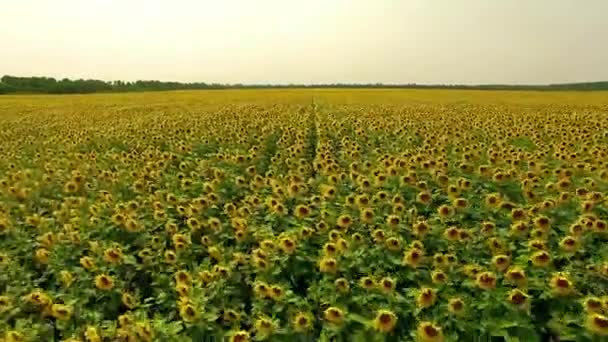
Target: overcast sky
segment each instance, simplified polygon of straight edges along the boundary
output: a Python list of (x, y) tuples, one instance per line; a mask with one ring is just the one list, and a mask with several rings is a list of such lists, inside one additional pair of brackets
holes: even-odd
[(0, 0), (0, 73), (24, 76), (43, 75), (56, 77), (136, 80), (146, 79), (240, 83), (316, 83), (339, 82), (430, 83), (543, 83), (608, 80), (608, 0), (244, 0)]

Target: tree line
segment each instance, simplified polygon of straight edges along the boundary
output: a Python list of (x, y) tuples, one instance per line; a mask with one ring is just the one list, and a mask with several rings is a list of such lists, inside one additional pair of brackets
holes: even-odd
[(228, 84), (196, 82), (192, 83), (172, 82), (165, 82), (154, 80), (140, 80), (131, 82), (125, 81), (106, 81), (91, 79), (79, 79), (73, 80), (65, 78), (60, 80), (50, 77), (19, 77), (6, 75), (0, 78), (0, 94), (66, 94), (89, 93), (117, 92), (157, 91), (180, 90), (209, 89), (248, 89), (271, 88), (386, 88), (409, 89), (463, 89), (486, 90), (572, 90), (581, 91), (608, 90), (608, 82), (596, 82), (574, 83), (539, 85), (445, 85), (441, 84), (425, 85), (412, 83), (406, 84), (385, 84), (379, 83), (357, 84), (336, 83), (330, 84), (292, 84), (284, 85), (262, 84)]

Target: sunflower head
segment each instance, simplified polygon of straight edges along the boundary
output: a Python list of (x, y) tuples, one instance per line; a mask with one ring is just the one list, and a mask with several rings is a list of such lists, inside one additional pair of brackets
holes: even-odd
[(463, 313), (465, 309), (465, 304), (463, 300), (459, 298), (455, 297), (457, 298), (451, 298), (448, 303), (447, 307), (449, 312), (453, 314), (458, 315)]
[(335, 285), (337, 291), (341, 293), (348, 293), (350, 290), (350, 286), (349, 281), (345, 278), (339, 278), (334, 281), (334, 285)]
[(101, 274), (96, 276), (95, 280), (95, 284), (98, 289), (105, 290), (109, 290), (113, 288), (114, 286), (114, 281), (112, 277), (108, 275), (104, 274)]
[(552, 292), (558, 296), (567, 296), (573, 294), (575, 291), (574, 285), (570, 279), (568, 278), (566, 274), (558, 272), (554, 274), (550, 280), (550, 285)]
[(434, 289), (428, 288), (423, 288), (419, 290), (417, 298), (417, 306), (421, 308), (427, 308), (435, 304), (436, 298), (436, 292)]
[(330, 323), (334, 325), (342, 325), (344, 322), (345, 315), (343, 311), (339, 308), (335, 307), (328, 307), (324, 312), (324, 319)]
[(292, 321), (292, 323), (293, 327), (296, 332), (304, 332), (309, 331), (312, 327), (313, 323), (313, 319), (311, 314), (309, 313), (300, 312), (295, 315)]
[(593, 333), (602, 336), (608, 336), (608, 317), (601, 314), (596, 313), (592, 313), (587, 316), (585, 323), (586, 328)]
[(444, 342), (444, 337), (442, 329), (433, 323), (427, 321), (423, 321), (418, 324), (416, 331), (417, 337), (419, 341), (424, 342)]
[(397, 323), (398, 319), (395, 313), (391, 311), (387, 310), (379, 310), (377, 313), (373, 323), (376, 330), (383, 333), (388, 333), (392, 331), (395, 327)]
[(497, 279), (495, 274), (491, 272), (482, 272), (478, 274), (476, 278), (476, 282), (478, 287), (485, 290), (489, 290), (495, 288), (496, 286), (496, 281)]

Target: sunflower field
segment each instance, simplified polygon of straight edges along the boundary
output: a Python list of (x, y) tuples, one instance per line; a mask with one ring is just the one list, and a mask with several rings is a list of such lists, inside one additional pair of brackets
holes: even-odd
[(72, 96), (0, 96), (0, 341), (355, 341), (608, 341), (608, 102), (606, 94), (450, 91), (240, 90)]

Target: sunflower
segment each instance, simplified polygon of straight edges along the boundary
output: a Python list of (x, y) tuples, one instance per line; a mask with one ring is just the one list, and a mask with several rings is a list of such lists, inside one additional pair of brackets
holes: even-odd
[(387, 249), (391, 251), (397, 251), (401, 250), (401, 242), (398, 238), (394, 237), (389, 237), (391, 238), (386, 239), (385, 244)]
[(346, 215), (342, 215), (337, 218), (336, 225), (343, 230), (347, 230), (351, 225), (353, 222), (353, 218), (352, 220), (351, 216), (344, 214)]
[(114, 281), (112, 277), (108, 275), (104, 274), (100, 274), (95, 277), (95, 285), (98, 289), (105, 290), (109, 290), (113, 288), (114, 286)]
[(418, 324), (416, 331), (416, 342), (444, 342), (444, 337), (442, 329), (431, 322), (423, 321)]
[(87, 256), (79, 258), (80, 264), (87, 270), (91, 271), (95, 269), (95, 263), (93, 258), (88, 256)]
[(274, 333), (276, 329), (276, 324), (270, 319), (266, 317), (263, 317), (256, 319), (254, 323), (254, 328), (256, 332), (256, 337), (259, 338), (264, 339), (268, 337)]
[(359, 279), (359, 285), (363, 288), (368, 290), (374, 288), (376, 284), (375, 283), (374, 279), (368, 276), (365, 276)]
[(395, 228), (400, 224), (400, 220), (399, 216), (392, 214), (390, 215), (388, 215), (386, 219), (386, 223), (389, 227), (394, 228)]
[(432, 198), (432, 196), (430, 192), (426, 191), (421, 191), (423, 192), (418, 193), (416, 197), (416, 200), (420, 203), (426, 205), (427, 205), (431, 202)]
[(282, 251), (287, 254), (291, 254), (295, 251), (296, 247), (296, 245), (295, 241), (291, 238), (287, 237), (284, 237), (279, 240), (279, 246)]
[(377, 313), (373, 323), (375, 329), (380, 332), (384, 333), (388, 333), (392, 331), (395, 327), (397, 323), (398, 319), (396, 315), (392, 311), (386, 310), (379, 310)]
[(444, 204), (445, 205), (441, 205), (437, 210), (437, 212), (440, 218), (445, 219), (453, 215), (454, 211), (454, 210), (451, 206)]
[(477, 286), (484, 290), (488, 290), (492, 289), (496, 287), (496, 276), (494, 273), (486, 271), (487, 272), (482, 272), (477, 275), (476, 280)]
[(517, 266), (515, 266), (508, 269), (505, 275), (506, 280), (510, 283), (516, 285), (520, 287), (525, 286), (527, 282), (527, 277), (525, 271), (521, 268)]
[(188, 303), (189, 304), (181, 305), (179, 308), (179, 314), (183, 321), (190, 323), (191, 323), (196, 320), (198, 314), (194, 306), (193, 305)]
[(378, 286), (381, 291), (386, 294), (389, 294), (393, 292), (396, 286), (396, 281), (393, 279), (389, 277), (384, 277), (378, 282)]
[(343, 311), (340, 309), (336, 307), (329, 307), (323, 312), (324, 318), (325, 320), (334, 325), (342, 325), (344, 322), (345, 315)]
[(426, 308), (430, 307), (435, 304), (436, 298), (436, 293), (434, 289), (428, 288), (422, 288), (418, 293), (417, 299), (416, 302), (418, 307), (421, 308)]
[(336, 260), (336, 259), (329, 257), (323, 257), (319, 262), (319, 270), (324, 273), (334, 274), (337, 272), (338, 268), (338, 264)]
[(60, 320), (64, 320), (62, 321), (68, 320), (72, 316), (73, 310), (71, 306), (60, 304), (53, 304), (51, 308), (52, 316), (57, 319)]
[(174, 275), (175, 282), (179, 284), (183, 284), (190, 285), (192, 281), (192, 278), (188, 271), (182, 270), (178, 270)]
[(591, 314), (592, 313), (602, 313), (604, 307), (601, 299), (596, 297), (588, 297), (584, 299), (583, 304), (584, 307), (586, 312)]
[(345, 278), (339, 278), (334, 281), (334, 285), (335, 285), (337, 291), (343, 293), (348, 293), (350, 290), (350, 286), (349, 281)]
[(109, 263), (116, 264), (120, 263), (122, 259), (123, 256), (121, 250), (117, 248), (109, 248), (104, 251), (104, 260)]
[(565, 236), (560, 242), (560, 248), (565, 251), (571, 253), (575, 253), (578, 249), (578, 241), (575, 237), (571, 236)]
[(507, 299), (509, 303), (517, 307), (522, 308), (526, 307), (529, 303), (528, 298), (529, 300), (529, 295), (526, 293), (518, 289), (514, 289), (507, 293)]
[(460, 239), (460, 232), (458, 228), (456, 227), (450, 227), (445, 230), (443, 236), (444, 234), (445, 239), (449, 241), (459, 241)]
[(597, 335), (604, 336), (608, 336), (608, 317), (597, 313), (593, 313), (588, 315), (585, 321), (585, 325), (588, 330)]
[(306, 217), (310, 215), (311, 211), (309, 207), (305, 205), (302, 204), (295, 207), (294, 213), (296, 217), (301, 219)]
[(415, 248), (413, 248), (406, 252), (405, 253), (402, 262), (402, 264), (409, 266), (413, 268), (417, 268), (421, 263), (423, 260), (424, 254), (423, 250)]
[(274, 285), (270, 286), (268, 293), (271, 298), (277, 301), (281, 299), (283, 296), (284, 292), (283, 288), (278, 285)]
[(460, 197), (455, 199), (454, 198), (452, 205), (458, 210), (462, 210), (468, 208), (469, 204), (468, 200), (464, 198)]
[(447, 282), (448, 281), (448, 277), (447, 274), (440, 270), (435, 270), (431, 272), (431, 278), (434, 284), (443, 284)]
[(416, 222), (412, 228), (413, 228), (413, 233), (416, 237), (421, 238), (422, 238), (430, 231), (430, 227), (426, 221), (419, 221), (417, 222)]
[(539, 267), (547, 267), (551, 262), (551, 257), (549, 253), (543, 250), (533, 253), (530, 259), (533, 265)]
[(504, 271), (509, 267), (510, 263), (510, 258), (506, 255), (497, 255), (492, 258), (492, 263), (497, 270), (502, 272)]
[(457, 298), (451, 298), (448, 302), (448, 303), (447, 307), (449, 312), (456, 315), (459, 315), (463, 313), (465, 309), (465, 304), (463, 300), (462, 299), (455, 297)]
[(137, 307), (138, 306), (138, 302), (136, 297), (131, 294), (127, 292), (123, 292), (121, 296), (121, 301), (125, 307), (129, 309), (133, 309)]
[(47, 249), (43, 248), (40, 248), (35, 251), (35, 255), (34, 256), (36, 261), (41, 264), (48, 264), (49, 262), (50, 257), (50, 253)]
[(313, 321), (311, 313), (299, 312), (294, 317), (292, 321), (292, 323), (293, 327), (296, 332), (304, 332), (308, 331), (312, 328), (313, 324)]
[(230, 336), (230, 342), (246, 342), (250, 341), (250, 335), (247, 331), (241, 330), (242, 331), (237, 331), (232, 333)]
[(553, 275), (550, 280), (549, 283), (553, 293), (558, 296), (567, 296), (573, 294), (575, 290), (574, 286), (570, 279), (564, 273), (558, 272)]
[(86, 329), (84, 334), (88, 342), (101, 342), (102, 340), (98, 333), (96, 328), (92, 326), (88, 326)]

